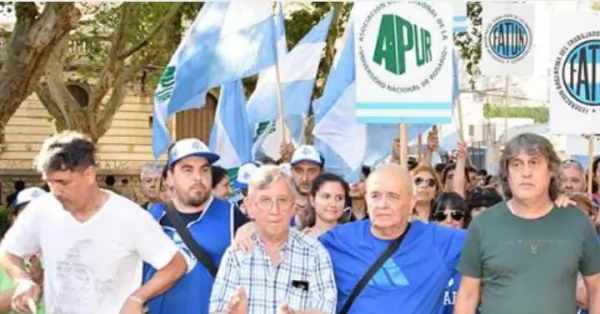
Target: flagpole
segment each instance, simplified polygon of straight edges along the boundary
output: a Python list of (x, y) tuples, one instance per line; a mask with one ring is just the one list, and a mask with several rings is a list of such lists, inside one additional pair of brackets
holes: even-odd
[[(282, 138), (282, 144), (287, 144), (284, 116), (282, 95), (281, 84), (278, 49), (275, 46), (276, 60), (275, 66), (276, 82), (276, 89), (278, 105), (279, 120)], [(278, 0), (275, 4), (275, 14), (278, 14), (280, 4)], [(274, 32), (275, 43), (276, 45), (278, 40), (277, 36), (277, 32)], [(283, 25), (280, 27), (284, 27)]]

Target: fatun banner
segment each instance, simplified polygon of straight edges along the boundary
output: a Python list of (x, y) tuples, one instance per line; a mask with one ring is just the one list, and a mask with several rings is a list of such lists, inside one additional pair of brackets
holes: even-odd
[(514, 4), (482, 2), (482, 43), (481, 74), (488, 76), (532, 76), (534, 71), (534, 55), (533, 51), (535, 42), (534, 33), (535, 12), (534, 5), (524, 4)]
[(551, 69), (553, 74), (549, 110), (550, 118), (549, 123), (551, 132), (561, 134), (581, 134), (600, 133), (600, 25), (597, 14), (584, 12), (575, 13), (554, 13), (551, 21), (566, 21), (562, 23), (553, 23), (551, 27), (551, 48), (550, 55)]
[(452, 105), (453, 8), (451, 2), (356, 2), (353, 12), (355, 21), (355, 37), (357, 116), (358, 121), (362, 123), (375, 123), (440, 124), (451, 123)]

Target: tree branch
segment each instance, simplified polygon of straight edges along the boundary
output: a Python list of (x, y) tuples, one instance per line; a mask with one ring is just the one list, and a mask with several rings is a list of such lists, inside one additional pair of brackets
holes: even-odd
[(97, 122), (95, 131), (98, 137), (103, 136), (110, 127), (115, 114), (123, 104), (123, 101), (127, 93), (127, 85), (145, 66), (153, 61), (159, 55), (159, 50), (157, 49), (135, 64), (128, 68), (120, 71), (110, 96), (104, 107), (104, 109), (101, 113), (97, 113), (99, 118)]
[[(34, 2), (17, 2), (14, 4), (15, 14), (17, 18), (17, 21), (31, 22), (32, 21), (38, 16), (39, 12), (37, 7)], [(7, 5), (9, 4), (4, 4)]]
[(91, 112), (96, 112), (102, 103), (103, 99), (114, 84), (116, 78), (115, 75), (118, 69), (122, 67), (124, 62), (118, 58), (121, 51), (124, 47), (125, 41), (125, 33), (128, 25), (130, 25), (133, 13), (133, 4), (125, 2), (121, 6), (120, 22), (114, 31), (112, 35), (111, 45), (109, 51), (105, 65), (100, 74), (96, 83), (93, 87), (91, 93), (88, 107)]
[(4, 60), (4, 63), (0, 71), (0, 132), (24, 100), (34, 91), (42, 75), (46, 64), (56, 44), (71, 30), (75, 27), (81, 15), (73, 3), (47, 3), (41, 15), (32, 16), (37, 10), (33, 11), (31, 4), (17, 3), (16, 8), (19, 18), (13, 29)]
[(46, 84), (39, 84), (36, 89), (35, 92), (39, 100), (49, 113), (56, 121), (62, 129), (70, 129), (70, 124), (68, 120), (66, 120), (62, 108), (52, 99), (50, 91)]
[(172, 22), (172, 21), (177, 15), (183, 4), (183, 2), (176, 2), (172, 3), (170, 8), (166, 15), (157, 23), (155, 24), (153, 28), (145, 38), (138, 43), (134, 45), (128, 50), (120, 55), (118, 59), (124, 60), (141, 49), (148, 45), (151, 41), (159, 32), (162, 29)]

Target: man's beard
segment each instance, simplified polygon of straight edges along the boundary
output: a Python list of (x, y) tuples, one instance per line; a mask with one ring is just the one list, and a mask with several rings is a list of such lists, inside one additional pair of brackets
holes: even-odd
[(210, 192), (206, 192), (202, 191), (202, 192), (191, 195), (187, 202), (187, 206), (198, 207), (206, 203), (210, 195)]

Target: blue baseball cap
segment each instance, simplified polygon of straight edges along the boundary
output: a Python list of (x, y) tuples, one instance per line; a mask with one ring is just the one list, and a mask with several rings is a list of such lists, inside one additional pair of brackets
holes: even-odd
[(203, 142), (198, 139), (194, 138), (188, 138), (177, 141), (169, 151), (167, 164), (170, 169), (175, 163), (185, 158), (193, 156), (206, 158), (211, 165), (220, 159), (219, 155), (211, 151)]
[(254, 162), (248, 162), (250, 163), (243, 164), (238, 170), (237, 176), (233, 183), (233, 185), (237, 188), (241, 190), (245, 190), (248, 189), (248, 185), (252, 175), (259, 167), (259, 164), (258, 164)]
[(11, 205), (14, 211), (15, 210), (22, 205), (24, 205), (39, 197), (47, 194), (48, 193), (44, 190), (38, 187), (31, 187), (23, 190), (19, 192), (16, 198)]

